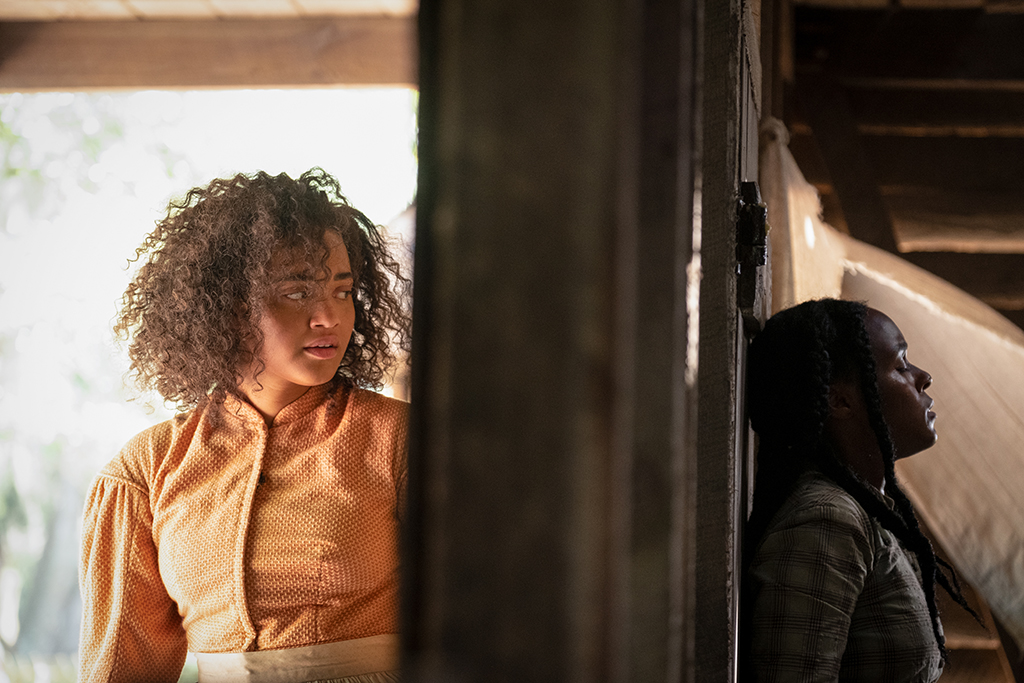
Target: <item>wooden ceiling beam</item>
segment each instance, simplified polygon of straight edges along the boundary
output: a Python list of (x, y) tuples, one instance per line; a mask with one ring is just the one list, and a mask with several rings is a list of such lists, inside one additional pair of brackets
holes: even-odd
[(343, 85), (408, 86), (416, 84), (415, 17), (335, 17), (318, 19), (50, 22), (0, 22), (0, 91), (139, 89), (145, 88), (326, 87)]
[(882, 197), (873, 171), (858, 134), (844, 93), (834, 82), (824, 77), (814, 78), (805, 75), (797, 79), (797, 89), (802, 111), (809, 121), (833, 186), (836, 190), (850, 234), (865, 242), (893, 252), (897, 250), (892, 221)]
[[(993, 125), (981, 124), (972, 125), (963, 123), (957, 124), (928, 124), (909, 121), (905, 123), (858, 123), (855, 128), (860, 136), (888, 137), (939, 138), (948, 137), (971, 138), (1024, 138), (1024, 124)], [(790, 128), (791, 133), (799, 135), (811, 135), (810, 126), (803, 122), (795, 122)]]
[(906, 8), (920, 9), (943, 10), (969, 8), (976, 9), (980, 8), (990, 13), (1019, 13), (1024, 12), (1024, 7), (1019, 0), (899, 0), (895, 3), (891, 0), (795, 0), (795, 4), (802, 6), (844, 9), (885, 9), (897, 4)]
[(1024, 50), (1020, 50), (1020, 38), (1024, 33), (1024, 14), (988, 13), (981, 8), (943, 11), (886, 8), (878, 10), (849, 10), (797, 7), (795, 13), (796, 69), (823, 69), (836, 79), (890, 79), (896, 82), (921, 81), (933, 90), (936, 83), (947, 82), (970, 88), (970, 82), (979, 81), (984, 88), (991, 83), (1019, 83), (1024, 80)]
[(906, 90), (911, 91), (937, 91), (978, 93), (979, 92), (996, 92), (1017, 93), (1024, 92), (1024, 78), (999, 78), (991, 77), (981, 78), (947, 77), (918, 78), (901, 76), (893, 77), (869, 76), (841, 76), (836, 79), (843, 87), (892, 91)]
[(867, 155), (878, 172), (878, 180), (881, 185), (898, 186), (928, 186), (940, 192), (1004, 192), (1017, 197), (1024, 197), (1024, 139), (987, 137), (979, 138), (950, 137), (946, 138), (864, 136), (863, 141)]
[[(929, 187), (935, 194), (956, 195), (962, 193), (970, 195), (1005, 193), (1016, 206), (1024, 201), (1024, 137), (936, 137), (876, 136), (860, 135), (858, 140), (881, 188)], [(815, 185), (832, 184), (830, 177), (835, 161), (831, 161), (821, 148), (821, 136), (804, 134), (798, 126), (791, 133), (790, 148), (808, 181)]]
[[(994, 14), (982, 8), (949, 10), (909, 9), (904, 1), (874, 10), (796, 6), (794, 14), (794, 80), (796, 95), (787, 111), (791, 150), (805, 176), (822, 194), (823, 218), (858, 238), (867, 205), (868, 219), (891, 228), (901, 248), (928, 250), (900, 253), (901, 257), (933, 273), (999, 310), (1022, 312), (1013, 318), (1019, 325), (1024, 318), (1024, 53), (1020, 47), (1024, 29), (1024, 14)], [(815, 104), (812, 83), (823, 82), (843, 97), (845, 125), (826, 127), (814, 119), (831, 105)], [(861, 175), (860, 183), (869, 190), (867, 203), (852, 203), (843, 180), (851, 166), (871, 169), (870, 183)], [(858, 154), (836, 154), (837, 134), (859, 143)]]
[[(846, 81), (839, 79), (839, 85), (843, 87), (859, 132), (863, 135), (950, 137), (1024, 137), (1024, 81), (1020, 91), (948, 90), (893, 89), (850, 87)], [(804, 120), (794, 117), (790, 122), (791, 132), (809, 133), (809, 127)]]
[(1009, 253), (1024, 254), (1024, 193), (984, 192), (938, 192), (930, 188), (918, 187), (884, 187), (883, 194), (892, 215), (900, 249), (904, 251), (938, 251), (980, 253)]
[(1008, 309), (1024, 309), (1024, 280), (1020, 277), (1024, 270), (1024, 254), (973, 254), (942, 252), (912, 252), (901, 255), (908, 261), (939, 276), (968, 293), (997, 308)]

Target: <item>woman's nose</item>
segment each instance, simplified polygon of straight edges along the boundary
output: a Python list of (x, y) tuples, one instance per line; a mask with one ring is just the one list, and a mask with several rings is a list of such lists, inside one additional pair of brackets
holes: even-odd
[(932, 383), (932, 376), (926, 371), (918, 367), (917, 369), (921, 377), (920, 384), (921, 384), (920, 389), (922, 391), (928, 388)]
[(331, 297), (325, 296), (319, 296), (312, 304), (310, 323), (311, 327), (319, 327), (328, 328), (336, 326), (340, 320), (340, 316), (332, 304)]

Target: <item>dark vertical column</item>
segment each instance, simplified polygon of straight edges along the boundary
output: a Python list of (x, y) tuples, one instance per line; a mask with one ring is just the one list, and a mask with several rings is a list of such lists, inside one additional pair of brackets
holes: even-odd
[(738, 572), (740, 522), (741, 468), (745, 429), (739, 404), (744, 352), (741, 316), (737, 308), (735, 223), (739, 183), (747, 173), (756, 173), (756, 117), (750, 97), (751, 79), (748, 55), (744, 53), (743, 4), (740, 0), (705, 3), (704, 131), (702, 225), (701, 235), (703, 275), (700, 297), (700, 367), (699, 374), (696, 566), (696, 650), (698, 654), (695, 681), (719, 683), (734, 680), (739, 577)]
[(640, 130), (636, 222), (635, 304), (632, 325), (623, 329), (623, 345), (633, 343), (632, 363), (620, 365), (624, 385), (629, 380), (633, 389), (625, 403), (632, 412), (628, 433), (633, 441), (626, 445), (631, 486), (629, 546), (625, 555), (628, 582), (621, 592), (630, 602), (621, 627), (629, 639), (623, 681), (693, 681), (693, 570), (695, 497), (693, 487), (695, 460), (696, 366), (687, 364), (687, 341), (691, 320), (687, 311), (687, 287), (695, 298), (699, 293), (699, 251), (695, 259), (693, 202), (695, 175), (701, 171), (696, 133), (699, 123), (700, 3), (671, 0), (650, 0), (644, 4), (639, 72), (638, 115)]
[(687, 377), (687, 276), (692, 244), (695, 7), (687, 2), (491, 0), (427, 1), (420, 6), (421, 95), (412, 432), (403, 623), (405, 672), (409, 680), (490, 681), (684, 680), (692, 613), (692, 480), (688, 478), (696, 447), (690, 435)]

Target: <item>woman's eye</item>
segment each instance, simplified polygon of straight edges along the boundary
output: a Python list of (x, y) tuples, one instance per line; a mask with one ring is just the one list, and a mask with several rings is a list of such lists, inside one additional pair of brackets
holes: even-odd
[(297, 291), (283, 295), (287, 298), (291, 300), (298, 301), (303, 300), (308, 294), (304, 291)]
[(343, 300), (348, 300), (351, 296), (352, 291), (348, 290), (340, 290), (335, 295), (338, 299)]

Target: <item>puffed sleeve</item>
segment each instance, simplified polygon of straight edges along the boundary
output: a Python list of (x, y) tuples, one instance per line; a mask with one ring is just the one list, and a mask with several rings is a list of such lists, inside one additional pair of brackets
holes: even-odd
[(142, 682), (178, 681), (188, 647), (176, 605), (167, 593), (159, 573), (156, 548), (152, 537), (152, 518), (146, 491), (136, 483), (101, 474), (93, 485), (85, 506), (80, 576), (83, 611), (81, 632), (79, 682), (84, 683)]
[(756, 553), (747, 578), (752, 582), (751, 663), (756, 681), (799, 682), (805, 683), (837, 681), (853, 613), (873, 562), (872, 538), (864, 514), (843, 501), (812, 504), (795, 511), (766, 535)]

